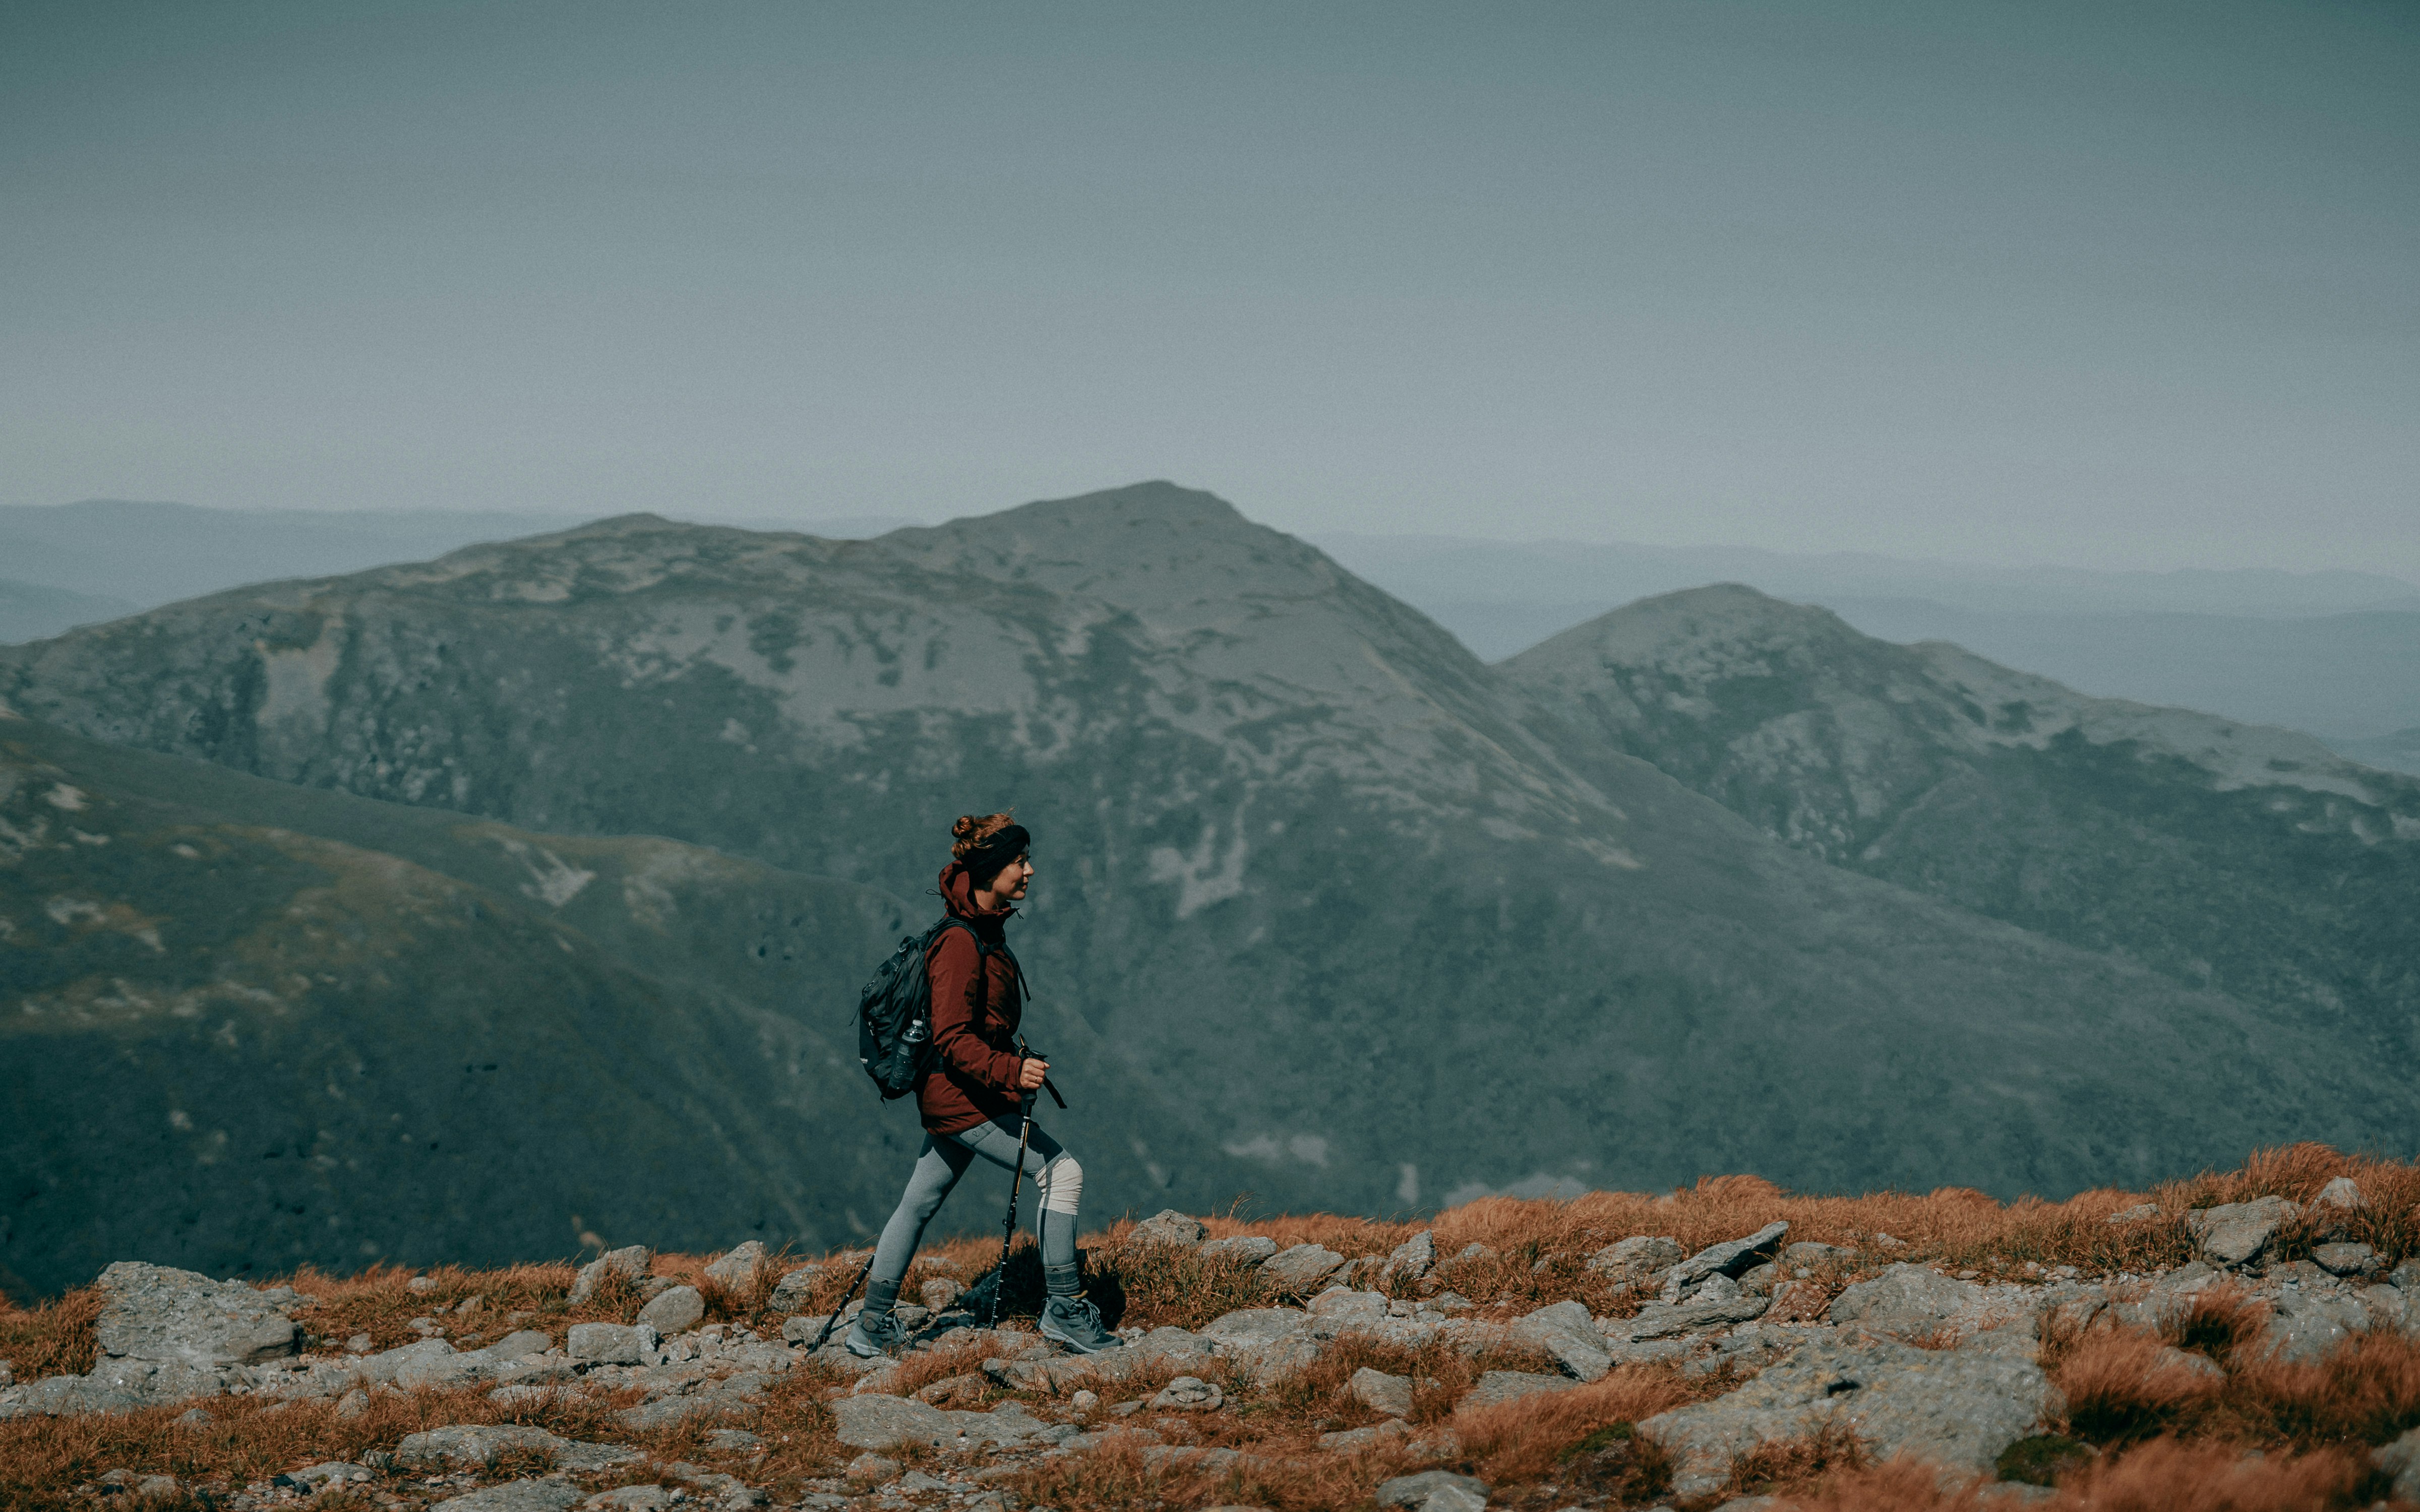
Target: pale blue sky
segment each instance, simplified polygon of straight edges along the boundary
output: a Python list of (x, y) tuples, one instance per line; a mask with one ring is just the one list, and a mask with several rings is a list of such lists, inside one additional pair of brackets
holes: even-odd
[(2420, 578), (2420, 10), (2412, 5), (62, 5), (14, 4), (0, 32), (0, 502), (131, 496), (229, 505), (944, 517), (1161, 475), (1217, 491), (1280, 528), (1710, 543), (2120, 566), (2359, 566)]

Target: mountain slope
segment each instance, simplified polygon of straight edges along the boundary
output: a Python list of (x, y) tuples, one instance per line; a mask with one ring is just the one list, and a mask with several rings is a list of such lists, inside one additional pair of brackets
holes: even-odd
[(1829, 612), (1727, 585), (1642, 601), (1573, 630), (1504, 664), (1505, 674), (1609, 750), (1648, 760), (1789, 843), (1836, 863), (2090, 949), (2118, 952), (2188, 984), (2215, 987), (2408, 1072), (2420, 1064), (2420, 930), (2409, 904), (2420, 888), (2420, 781), (2348, 763), (2307, 736), (2182, 711), (2089, 698), (1940, 643), (1899, 646), (1865, 638)]
[[(839, 1242), (878, 1227), (916, 1147), (913, 1114), (879, 1106), (859, 1072), (846, 1019), (858, 981), (902, 931), (900, 902), (870, 888), (806, 878), (663, 840), (573, 840), (271, 782), (190, 762), (96, 744), (20, 717), (0, 718), (0, 1165), (13, 1176), (0, 1215), (0, 1277), (13, 1289), (54, 1291), (126, 1255), (219, 1271), (390, 1257), (418, 1263), (571, 1252), (591, 1236), (677, 1233), (688, 1242)], [(1121, 1141), (1092, 1157), (1097, 1191), (1142, 1201), (1163, 1185)], [(1135, 1092), (1079, 1113), (1114, 1127), (1164, 1113)], [(1195, 1161), (1195, 1201), (1225, 1198), (1235, 1177)], [(958, 1228), (996, 1222), (986, 1196), (948, 1215)]]
[[(1746, 1167), (1803, 1188), (1968, 1183), (2010, 1193), (2142, 1178), (2304, 1134), (2350, 1145), (2389, 1143), (2420, 1110), (2409, 1087), (2243, 1005), (1812, 861), (1644, 764), (1585, 749), (1432, 623), (1208, 495), (1151, 484), (857, 543), (683, 526), (643, 516), (355, 577), (229, 593), (0, 656), (0, 692), (23, 711), (102, 738), (206, 758), (264, 776), (566, 832), (659, 834), (906, 893), (927, 887), (951, 814), (1014, 804), (1035, 831), (1042, 875), (1017, 941), (1042, 997), (1094, 1039), (1067, 1066), (1071, 1092), (1134, 1082), (1183, 1090), (1212, 1144), (1262, 1165), (1258, 1189), (1372, 1211), (1538, 1176), (1635, 1186)], [(1133, 1128), (1139, 1156), (1166, 1166), (1200, 1141), (1184, 1117)]]

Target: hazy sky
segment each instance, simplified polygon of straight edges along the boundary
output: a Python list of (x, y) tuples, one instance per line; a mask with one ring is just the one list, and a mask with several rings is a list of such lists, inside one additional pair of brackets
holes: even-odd
[(210, 504), (942, 517), (1160, 475), (1216, 490), (1280, 528), (1708, 542), (2136, 566), (2420, 566), (2420, 5), (2397, 4), (1419, 5), (39, 4), (12, 0), (0, 24), (0, 501), (129, 496)]

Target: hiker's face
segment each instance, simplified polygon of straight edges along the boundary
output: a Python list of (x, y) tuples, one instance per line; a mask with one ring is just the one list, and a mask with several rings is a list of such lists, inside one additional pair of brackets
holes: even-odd
[(995, 877), (987, 889), (996, 899), (1006, 902), (1021, 901), (1035, 872), (1028, 856), (1021, 856), (1001, 870)]

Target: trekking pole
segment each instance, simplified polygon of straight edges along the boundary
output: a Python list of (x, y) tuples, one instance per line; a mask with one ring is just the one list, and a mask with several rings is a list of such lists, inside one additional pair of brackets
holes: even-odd
[[(1017, 1159), (1013, 1174), (1011, 1196), (1003, 1227), (1002, 1248), (994, 1277), (989, 1327), (996, 1331), (999, 1324), (1010, 1252), (1016, 1227), (1023, 1163), (1028, 1150), (1032, 1125), (1031, 1111), (1033, 1100), (1032, 1092), (1020, 1092), (1021, 1123)], [(1018, 1041), (1020, 1056), (1031, 1057), (1021, 1036)]]
[(876, 1256), (870, 1252), (864, 1264), (839, 1301), (833, 1313), (820, 1331), (809, 1350), (810, 1355), (822, 1347), (836, 1325), (849, 1300), (869, 1273)]

